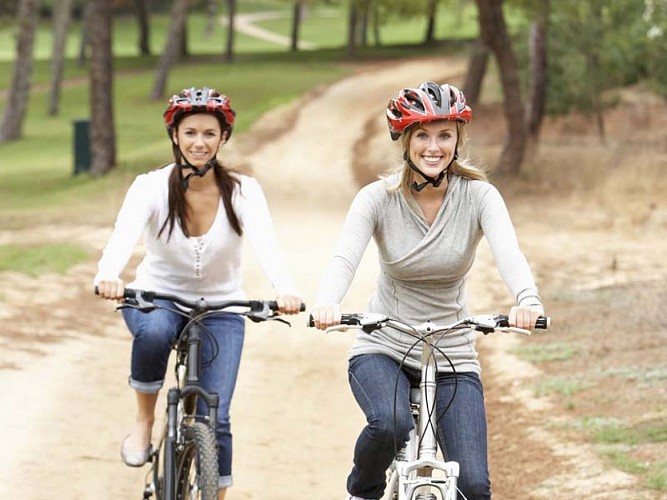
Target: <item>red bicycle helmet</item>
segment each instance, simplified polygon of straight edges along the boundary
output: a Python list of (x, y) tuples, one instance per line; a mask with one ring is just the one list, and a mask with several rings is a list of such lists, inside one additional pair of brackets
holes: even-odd
[(439, 85), (431, 80), (421, 83), (417, 89), (409, 88), (402, 89), (396, 98), (389, 101), (387, 109), (387, 120), (392, 140), (397, 140), (407, 128), (416, 123), (422, 123), (437, 120), (456, 120), (468, 124), (472, 118), (471, 108), (467, 106), (465, 97), (462, 91), (452, 85), (447, 84)]
[(168, 134), (171, 139), (173, 129), (178, 121), (187, 113), (207, 112), (216, 115), (221, 122), (222, 129), (228, 131), (228, 139), (231, 135), (235, 118), (235, 112), (231, 107), (229, 98), (225, 95), (218, 92), (214, 89), (205, 87), (200, 89), (193, 87), (188, 89), (184, 89), (178, 94), (172, 96), (169, 100), (167, 108), (163, 114)]

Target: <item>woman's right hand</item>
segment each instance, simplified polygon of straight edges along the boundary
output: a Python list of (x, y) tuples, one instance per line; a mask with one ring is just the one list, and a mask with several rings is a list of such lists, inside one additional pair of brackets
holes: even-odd
[(341, 320), (341, 309), (340, 304), (332, 304), (330, 305), (317, 305), (312, 309), (310, 313), (312, 317), (315, 328), (322, 330), (324, 330), (329, 327), (339, 325)]
[(106, 280), (100, 281), (97, 285), (97, 292), (99, 296), (103, 299), (110, 300), (115, 300), (118, 302), (122, 302), (124, 297), (124, 291), (125, 289), (123, 280)]

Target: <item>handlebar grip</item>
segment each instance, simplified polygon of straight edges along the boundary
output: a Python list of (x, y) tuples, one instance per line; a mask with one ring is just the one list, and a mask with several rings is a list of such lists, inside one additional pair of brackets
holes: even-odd
[[(279, 307), (277, 301), (270, 301), (268, 305), (269, 305), (269, 309), (273, 311), (278, 311)], [(302, 302), (300, 306), (300, 311), (302, 312), (306, 310), (306, 304)]]
[[(548, 329), (550, 326), (551, 318), (547, 316), (539, 316), (533, 328), (536, 329)], [(496, 318), (497, 322), (497, 326), (502, 327), (509, 327), (509, 315), (498, 315)]]
[[(360, 314), (342, 314), (340, 324), (353, 326), (360, 325), (361, 321)], [(315, 327), (314, 319), (311, 313), (308, 318), (307, 327)]]
[(537, 320), (535, 326), (536, 329), (546, 329), (550, 328), (551, 324), (551, 318), (548, 316), (539, 316)]

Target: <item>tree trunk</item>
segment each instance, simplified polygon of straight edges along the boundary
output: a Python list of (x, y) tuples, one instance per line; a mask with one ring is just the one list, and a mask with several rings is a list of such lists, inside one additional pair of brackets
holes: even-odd
[(183, 26), (185, 22), (188, 5), (188, 0), (177, 0), (173, 7), (170, 25), (168, 32), (165, 46), (157, 65), (154, 83), (150, 98), (153, 100), (161, 100), (164, 96), (168, 75), (172, 66), (178, 59), (182, 46)]
[(138, 46), (139, 52), (142, 56), (146, 56), (150, 55), (150, 37), (149, 18), (146, 0), (134, 0), (139, 32)]
[(68, 28), (70, 24), (73, 0), (58, 0), (54, 3), (53, 10), (53, 36), (54, 42), (50, 67), (51, 75), (51, 86), (47, 114), (53, 116), (58, 115), (61, 84), (62, 85), (64, 56)]
[(39, 0), (20, 0), (18, 5), (17, 20), (18, 28), (16, 57), (13, 70), (13, 75), (9, 89), (2, 121), (0, 125), (0, 143), (19, 139), (22, 135), (22, 129), (28, 105), (33, 65), (33, 52), (35, 33), (39, 18)]
[(293, 14), (291, 36), (291, 43), (290, 48), (292, 52), (296, 52), (298, 50), (299, 32), (302, 15), (303, 7), (303, 1), (295, 1), (293, 7)]
[(217, 17), (218, 4), (217, 0), (207, 0), (206, 5), (207, 16), (207, 20), (206, 25), (204, 31), (204, 36), (206, 39), (210, 38), (213, 34), (218, 20)]
[(77, 61), (78, 67), (82, 67), (85, 65), (87, 57), (86, 54), (86, 49), (89, 43), (89, 35), (90, 29), (89, 25), (90, 11), (91, 7), (89, 2), (86, 2), (83, 8), (83, 14), (81, 22), (81, 32), (79, 50)]
[(356, 53), (357, 37), (357, 23), (358, 25), (357, 19), (358, 15), (356, 6), (352, 0), (349, 5), (348, 24), (348, 31), (347, 54), (348, 56), (352, 56)]
[[(606, 140), (606, 136), (604, 116), (604, 109), (601, 97), (602, 80), (603, 76), (600, 69), (600, 55), (597, 47), (589, 46), (586, 55), (588, 63), (589, 73), (588, 84), (593, 111), (600, 140), (604, 143)], [(597, 40), (602, 40), (603, 35), (602, 24), (602, 6), (600, 2), (592, 2), (590, 6), (590, 14), (591, 18), (589, 24), (597, 35)]]
[(437, 15), (437, 0), (428, 0), (427, 11), (427, 26), (424, 40), (424, 44), (428, 45), (433, 43), (435, 39), (436, 13)]
[(234, 39), (235, 31), (234, 27), (235, 23), (236, 0), (227, 0), (228, 12), (228, 28), (226, 44), (225, 57), (225, 62), (232, 62), (234, 59)]
[(469, 63), (465, 82), (463, 88), (467, 101), (470, 106), (476, 105), (480, 99), (483, 81), (486, 73), (489, 55), (489, 50), (484, 44), (481, 39), (477, 39), (473, 47)]
[(541, 126), (545, 112), (548, 77), (547, 46), (547, 38), (550, 4), (550, 0), (543, 0), (539, 4), (536, 16), (531, 25), (529, 45), (530, 59), (530, 78), (528, 86), (528, 96), (525, 119), (526, 128), (529, 142), (534, 145), (538, 140)]
[(115, 168), (116, 158), (115, 129), (113, 110), (113, 66), (112, 43), (112, 0), (89, 0), (90, 10), (90, 45), (91, 49), (90, 66), (90, 103), (91, 117), (90, 132), (91, 162), (90, 171), (93, 176), (100, 176)]
[(365, 5), (361, 14), (361, 21), (359, 24), (359, 32), (358, 39), (362, 47), (368, 47), (368, 32), (370, 12), (370, 5)]
[(372, 6), (373, 10), (373, 20), (372, 24), (375, 44), (377, 46), (381, 46), (380, 25), (380, 10), (378, 2), (373, 2)]
[(483, 41), (494, 53), (499, 69), (503, 92), (504, 110), (508, 130), (505, 144), (498, 163), (498, 173), (516, 175), (519, 171), (525, 154), (526, 140), (526, 133), (524, 125), (524, 114), (518, 72), (518, 65), (507, 30), (502, 9), (503, 0), (476, 0), (479, 13), (480, 34)]

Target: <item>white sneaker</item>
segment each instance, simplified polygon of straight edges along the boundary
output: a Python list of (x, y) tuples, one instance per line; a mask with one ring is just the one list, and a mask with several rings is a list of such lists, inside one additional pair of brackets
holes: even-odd
[(348, 493), (346, 497), (345, 496), (345, 500), (374, 500), (372, 499), (365, 499), (360, 497), (352, 496), (352, 495)]

